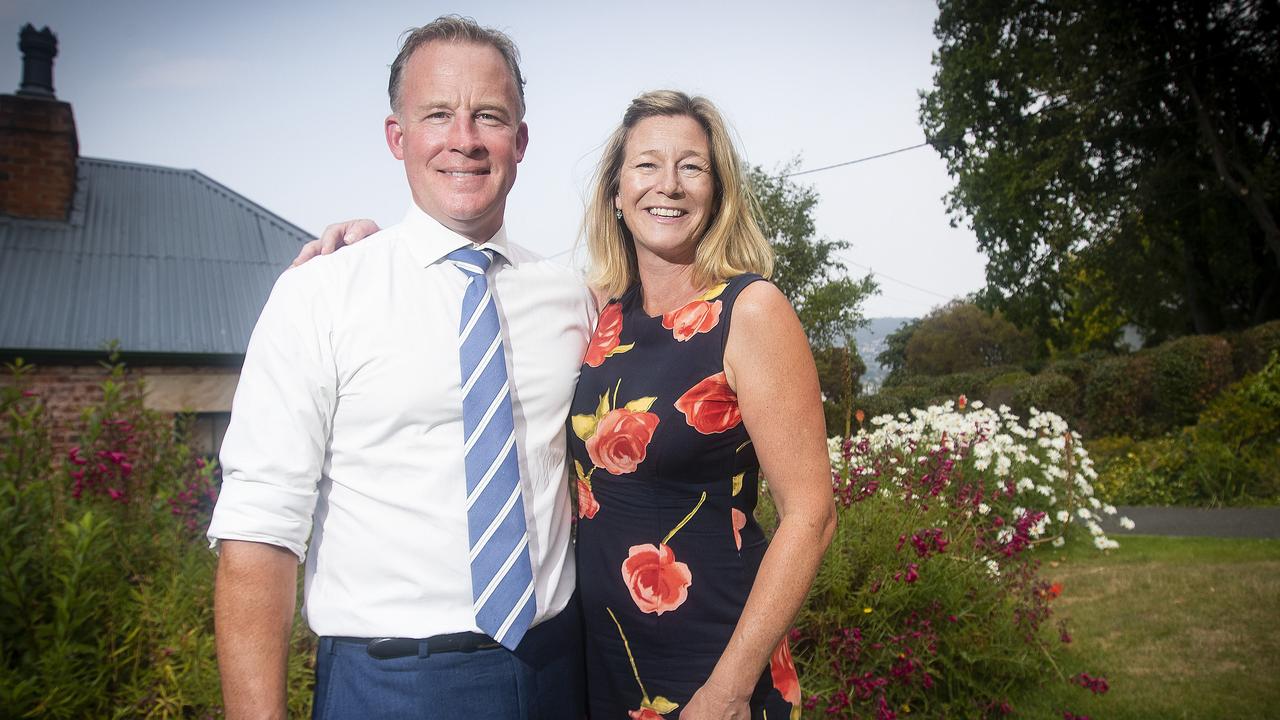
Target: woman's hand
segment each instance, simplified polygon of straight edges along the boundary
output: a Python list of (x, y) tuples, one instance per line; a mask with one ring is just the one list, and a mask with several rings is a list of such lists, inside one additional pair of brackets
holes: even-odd
[(317, 256), (330, 254), (344, 245), (353, 244), (381, 230), (377, 223), (370, 219), (354, 219), (326, 226), (320, 238), (306, 243), (289, 267), (297, 267)]
[(750, 720), (749, 695), (738, 696), (715, 685), (709, 679), (693, 696), (680, 713), (679, 720)]

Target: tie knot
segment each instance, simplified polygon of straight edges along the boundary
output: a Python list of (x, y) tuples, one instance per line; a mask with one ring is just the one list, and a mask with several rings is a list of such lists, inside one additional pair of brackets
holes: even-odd
[(479, 250), (465, 246), (450, 253), (445, 257), (452, 262), (461, 270), (470, 276), (486, 274), (492, 262), (494, 252), (490, 250)]

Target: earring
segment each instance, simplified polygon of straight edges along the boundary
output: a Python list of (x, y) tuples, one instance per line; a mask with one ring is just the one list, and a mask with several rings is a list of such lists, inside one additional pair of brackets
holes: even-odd
[(622, 220), (623, 216), (623, 212), (619, 209), (615, 209), (615, 216), (617, 220)]

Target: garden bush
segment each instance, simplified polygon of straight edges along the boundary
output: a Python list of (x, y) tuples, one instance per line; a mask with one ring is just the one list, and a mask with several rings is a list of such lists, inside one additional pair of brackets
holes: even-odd
[(1236, 378), (1261, 371), (1273, 354), (1280, 353), (1280, 320), (1273, 320), (1231, 335), (1227, 338), (1231, 346), (1233, 368)]
[(1030, 376), (1013, 387), (1012, 398), (1006, 402), (1018, 412), (1028, 412), (1033, 408), (1049, 411), (1062, 416), (1069, 421), (1078, 418), (1080, 402), (1080, 387), (1071, 377), (1052, 370), (1046, 370), (1036, 375)]
[(1017, 711), (1008, 704), (1012, 694), (1055, 678), (1065, 683), (1087, 668), (1070, 668), (1059, 648), (1069, 637), (1064, 623), (1052, 623), (1052, 599), (1063, 590), (1038, 575), (1037, 546), (1088, 537), (1100, 550), (1117, 547), (1098, 526), (1100, 516), (1116, 511), (1092, 496), (1095, 473), (1078, 435), (1053, 413), (1031, 414), (1025, 425), (1006, 408), (994, 412), (976, 401), (968, 410), (948, 404), (868, 421), (869, 428), (846, 440), (832, 439), (833, 483), (839, 514), (836, 535), (791, 637), (806, 696), (806, 714), (813, 718), (994, 717)]
[[(65, 451), (52, 447), (43, 399), (27, 387), (28, 365), (12, 366), (13, 378), (0, 389), (0, 647), (0, 717), (83, 718), (200, 718), (220, 716), (221, 704), (213, 638), (212, 592), (215, 558), (202, 538), (214, 497), (214, 469), (180, 441), (172, 417), (144, 409), (140, 384), (128, 381), (120, 364), (111, 367), (101, 385), (102, 399), (84, 411), (78, 445)], [(295, 638), (302, 648), (291, 665), (292, 717), (305, 715), (310, 702), (308, 636), (300, 632)]]
[(1126, 435), (1145, 436), (1152, 403), (1151, 397), (1152, 363), (1149, 355), (1136, 354), (1131, 356), (1116, 356), (1100, 360), (1089, 374), (1084, 391), (1083, 408), (1085, 430), (1090, 435)]
[(1109, 439), (1089, 443), (1100, 451), (1098, 491), (1110, 502), (1124, 504), (1213, 506), (1280, 502), (1280, 362), (1274, 358), (1261, 370), (1228, 387), (1201, 413), (1196, 424), (1163, 437), (1137, 441), (1130, 439)]

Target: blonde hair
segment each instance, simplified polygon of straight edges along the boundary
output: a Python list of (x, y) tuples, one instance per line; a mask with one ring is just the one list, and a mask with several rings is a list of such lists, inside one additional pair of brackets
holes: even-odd
[(715, 187), (711, 220), (696, 249), (692, 280), (697, 287), (708, 287), (745, 272), (754, 272), (767, 277), (773, 270), (774, 255), (757, 222), (758, 204), (745, 179), (742, 164), (729, 136), (727, 125), (716, 107), (706, 98), (668, 89), (643, 93), (630, 103), (619, 126), (608, 138), (593, 180), (593, 191), (582, 223), (589, 254), (589, 283), (612, 298), (618, 296), (639, 280), (634, 240), (624, 223), (616, 218), (614, 200), (618, 192), (626, 142), (630, 132), (641, 120), (652, 117), (690, 117), (698, 122), (707, 135)]

